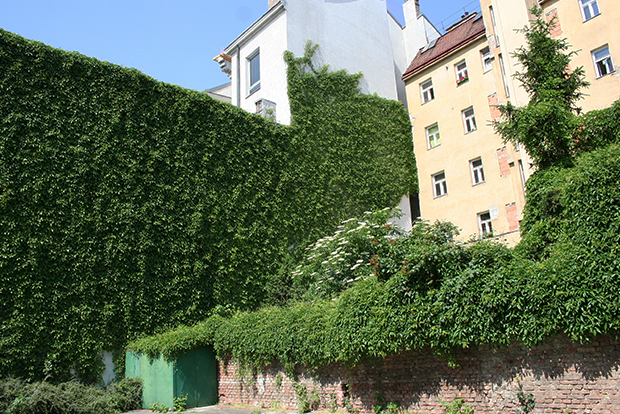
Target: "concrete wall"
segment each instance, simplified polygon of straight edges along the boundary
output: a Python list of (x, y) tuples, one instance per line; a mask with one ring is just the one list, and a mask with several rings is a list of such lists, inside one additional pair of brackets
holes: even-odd
[[(288, 50), (287, 35), (287, 23), (286, 12), (278, 14), (276, 18), (259, 30), (245, 42), (231, 51), (232, 59), (232, 103), (249, 112), (256, 113), (256, 102), (260, 99), (266, 99), (276, 104), (276, 121), (283, 124), (290, 124), (290, 108), (288, 102), (286, 79), (286, 65), (283, 59), (284, 51)], [(249, 67), (248, 58), (258, 51), (260, 55), (260, 89), (250, 94), (249, 89)]]
[[(344, 2), (336, 0), (288, 0), (283, 2), (284, 7), (276, 6), (262, 18), (266, 22), (252, 29), (238, 45), (234, 43), (227, 51), (231, 56), (232, 103), (250, 112), (255, 112), (257, 99), (265, 99), (276, 103), (276, 121), (283, 124), (289, 124), (291, 119), (286, 86), (286, 66), (283, 60), (283, 51), (290, 50), (297, 56), (302, 56), (308, 39), (319, 46), (315, 59), (316, 64), (328, 64), (331, 70), (345, 69), (350, 73), (363, 73), (360, 88), (362, 93), (376, 93), (380, 96), (405, 102), (403, 84), (398, 95), (397, 84), (408, 63), (405, 58), (402, 30), (387, 12), (385, 0), (353, 0)], [(247, 58), (260, 51), (261, 88), (253, 93), (249, 94)], [(425, 31), (424, 18), (418, 22), (419, 30)]]
[[(305, 384), (309, 394), (313, 389), (320, 394), (322, 408), (326, 408), (333, 402), (342, 407), (347, 397), (362, 414), (371, 413), (378, 392), (389, 401), (399, 401), (402, 407), (417, 413), (445, 413), (441, 401), (449, 402), (456, 397), (461, 398), (478, 413), (514, 413), (521, 408), (517, 396), (519, 382), (526, 394), (533, 394), (536, 405), (534, 413), (615, 413), (619, 412), (620, 402), (620, 342), (609, 337), (597, 337), (585, 345), (574, 344), (564, 337), (557, 337), (531, 349), (515, 344), (498, 350), (483, 346), (454, 352), (458, 368), (449, 367), (446, 360), (435, 356), (431, 351), (403, 353), (382, 359), (372, 359), (351, 369), (337, 365), (329, 366), (312, 373), (301, 370), (297, 372), (299, 381)], [(296, 408), (297, 401), (291, 380), (285, 374), (281, 366), (275, 364), (256, 377), (241, 378), (234, 363), (229, 361), (221, 363), (219, 374), (219, 402), (226, 404), (241, 403), (259, 406)]]
[(363, 72), (363, 77), (360, 83), (362, 93), (376, 93), (380, 96), (391, 99), (397, 99), (396, 80), (394, 74), (394, 61), (386, 3), (381, 0), (352, 0), (344, 2), (336, 0), (287, 0), (288, 40), (289, 49), (297, 56), (303, 55), (303, 47), (308, 39), (320, 45), (317, 55), (317, 61), (330, 65), (331, 70), (345, 69), (350, 73)]

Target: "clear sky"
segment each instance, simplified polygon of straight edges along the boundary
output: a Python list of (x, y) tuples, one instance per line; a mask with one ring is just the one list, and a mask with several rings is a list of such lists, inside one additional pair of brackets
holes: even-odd
[[(135, 68), (159, 80), (197, 90), (202, 90), (228, 82), (227, 78), (212, 59), (267, 10), (267, 0), (0, 0), (0, 28), (68, 51), (76, 51), (86, 55), (127, 67)], [(459, 19), (464, 11), (479, 10), (479, 0), (420, 0), (421, 11), (440, 30)], [(388, 9), (402, 24), (403, 20), (402, 8), (403, 0), (386, 0)]]

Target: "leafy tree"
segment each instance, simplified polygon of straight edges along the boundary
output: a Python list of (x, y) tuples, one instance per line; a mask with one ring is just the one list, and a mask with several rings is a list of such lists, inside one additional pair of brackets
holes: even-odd
[(524, 144), (536, 167), (544, 168), (561, 163), (570, 162), (571, 148), (580, 108), (575, 105), (584, 94), (579, 90), (589, 85), (584, 79), (585, 73), (582, 67), (571, 70), (569, 66), (571, 58), (576, 52), (572, 51), (568, 52), (569, 45), (566, 39), (556, 39), (551, 37), (551, 30), (555, 23), (555, 18), (548, 22), (542, 18), (542, 9), (535, 7), (530, 10), (537, 18), (522, 30), (526, 39), (526, 46), (518, 49), (514, 54), (524, 69), (514, 76), (520, 81), (530, 98), (528, 105), (519, 108), (509, 103), (499, 106), (503, 119), (494, 123), (494, 128), (507, 142)]

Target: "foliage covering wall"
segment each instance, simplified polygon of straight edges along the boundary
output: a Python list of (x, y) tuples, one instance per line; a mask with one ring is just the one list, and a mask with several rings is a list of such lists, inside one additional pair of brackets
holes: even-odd
[(221, 358), (233, 357), (250, 368), (259, 368), (273, 361), (282, 361), (291, 373), (295, 364), (316, 367), (336, 362), (355, 364), (367, 357), (382, 357), (405, 350), (421, 350), (427, 347), (449, 358), (453, 350), (487, 344), (501, 347), (515, 341), (531, 346), (559, 334), (565, 334), (573, 341), (582, 343), (599, 334), (619, 335), (620, 329), (620, 186), (620, 145), (613, 144), (578, 156), (571, 168), (556, 167), (537, 172), (528, 183), (528, 200), (523, 240), (515, 250), (495, 242), (483, 241), (466, 245), (454, 241), (451, 225), (418, 223), (410, 234), (397, 237), (392, 231), (376, 224), (381, 215), (360, 218), (352, 230), (347, 223), (332, 236), (322, 239), (308, 252), (309, 258), (295, 273), (302, 276), (309, 270), (316, 272), (310, 287), (331, 285), (332, 291), (338, 292), (338, 274), (357, 280), (345, 290), (323, 300), (317, 292), (313, 302), (307, 301), (284, 308), (268, 307), (256, 312), (237, 313), (229, 318), (214, 316), (201, 323), (133, 342), (130, 347), (147, 353), (170, 355), (205, 344), (213, 344)]
[[(136, 71), (54, 49), (0, 30), (0, 375), (63, 379), (72, 365), (85, 377), (98, 371), (98, 350), (119, 348), (137, 335), (205, 319), (216, 305), (234, 309), (251, 309), (282, 293), (278, 271), (313, 234), (326, 234), (341, 220), (364, 209), (394, 205), (415, 181), (412, 156), (410, 126), (402, 106), (377, 98), (359, 98), (349, 90), (343, 99), (336, 83), (318, 92), (351, 102), (351, 111), (361, 114), (341, 122), (343, 103), (338, 112), (326, 107), (318, 120), (305, 116), (304, 129), (283, 127), (195, 92), (156, 81)], [(295, 108), (293, 118), (316, 103), (309, 101)], [(337, 164), (344, 160), (355, 161), (342, 168)]]

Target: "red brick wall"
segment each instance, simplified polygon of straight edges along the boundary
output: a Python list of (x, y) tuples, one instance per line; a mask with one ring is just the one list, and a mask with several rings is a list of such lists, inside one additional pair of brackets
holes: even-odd
[[(439, 401), (450, 401), (455, 397), (462, 398), (479, 413), (514, 413), (520, 408), (517, 397), (517, 374), (526, 393), (533, 393), (536, 404), (535, 413), (612, 413), (620, 413), (620, 341), (607, 337), (600, 337), (585, 345), (573, 344), (566, 338), (560, 336), (530, 350), (520, 344), (496, 350), (485, 347), (458, 351), (455, 355), (460, 368), (449, 368), (446, 360), (435, 356), (431, 352), (405, 353), (383, 359), (372, 360), (350, 369), (335, 365), (310, 373), (298, 371), (299, 380), (307, 386), (309, 392), (314, 389), (319, 393), (323, 409), (334, 399), (339, 406), (343, 405), (348, 394), (354, 406), (364, 413), (371, 413), (377, 391), (389, 401), (399, 400), (403, 407), (415, 412), (445, 413)], [(220, 365), (219, 392), (220, 402), (225, 404), (240, 403), (266, 407), (296, 408), (296, 396), (290, 380), (284, 373), (281, 366), (274, 365), (258, 376), (242, 379), (236, 372), (234, 363), (228, 362)], [(278, 374), (282, 379), (282, 385), (278, 390), (275, 385)]]
[(501, 113), (499, 109), (498, 110), (497, 105), (499, 105), (499, 100), (497, 94), (498, 93), (492, 93), (494, 94), (488, 96), (488, 101), (490, 112), (492, 119), (493, 120), (497, 120), (501, 117)]
[(518, 213), (516, 203), (514, 202), (512, 203), (506, 204), (506, 210), (507, 218), (509, 225), (509, 231), (513, 231), (519, 229)]
[(506, 147), (501, 147), (503, 148), (498, 149), (496, 153), (498, 159), (500, 171), (500, 176), (503, 177), (509, 176), (510, 174), (509, 155)]
[(545, 13), (545, 17), (547, 22), (551, 22), (551, 20), (555, 18), (555, 20), (554, 24), (551, 28), (551, 30), (550, 34), (552, 38), (554, 38), (562, 34), (562, 29), (560, 24), (559, 17), (557, 13), (557, 9), (553, 9)]

